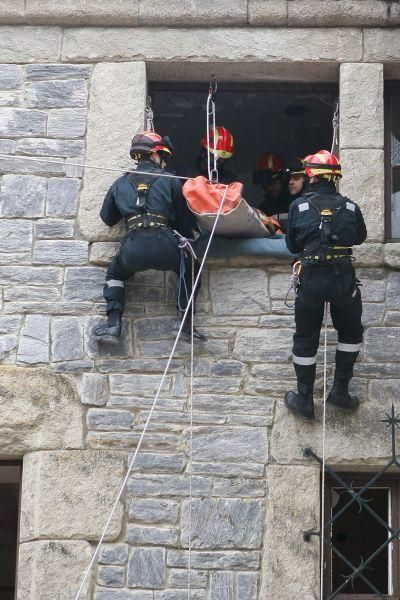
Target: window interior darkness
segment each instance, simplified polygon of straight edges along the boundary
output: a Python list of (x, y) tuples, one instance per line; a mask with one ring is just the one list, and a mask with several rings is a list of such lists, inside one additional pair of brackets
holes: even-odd
[(385, 92), (385, 139), (386, 183), (386, 235), (387, 239), (396, 240), (400, 240), (400, 82), (387, 82)]
[[(332, 524), (331, 534), (333, 544), (356, 568), (388, 540), (388, 530), (366, 510), (361, 508), (357, 502), (353, 502)], [(390, 594), (390, 598), (398, 598), (399, 588), (398, 543), (391, 544), (367, 565), (363, 574), (382, 594)], [(399, 528), (399, 480), (394, 478), (377, 484), (363, 493), (363, 497), (384, 522), (395, 528)], [(326, 586), (327, 596), (339, 588), (351, 573), (351, 568), (331, 550), (329, 564), (326, 565)], [(350, 493), (333, 482), (328, 482), (328, 509), (326, 513), (327, 518), (335, 517), (350, 499)], [(377, 598), (369, 586), (361, 579), (357, 577), (353, 583), (349, 583), (336, 597), (340, 599), (362, 599)], [(370, 475), (361, 480), (350, 476), (343, 477), (351, 484), (357, 492), (372, 477)]]
[[(332, 85), (319, 86), (315, 85), (300, 86), (295, 84), (282, 86), (258, 84), (233, 84), (221, 83), (218, 88), (216, 106), (216, 124), (224, 126), (230, 130), (234, 137), (235, 152), (227, 167), (245, 181), (245, 196), (249, 203), (256, 206), (262, 201), (262, 191), (252, 184), (252, 174), (260, 157), (266, 153), (278, 154), (286, 161), (296, 157), (302, 157), (323, 148), (330, 150), (332, 143), (332, 121), (338, 90)], [(205, 133), (206, 123), (206, 103), (209, 84), (178, 84), (157, 82), (149, 85), (149, 93), (152, 99), (155, 129), (162, 134), (170, 136), (177, 150), (170, 168), (181, 168), (195, 163), (200, 151), (200, 140)]]
[(15, 583), (17, 551), (18, 529), (19, 501), (20, 494), (21, 466), (12, 462), (8, 464), (0, 463), (0, 596), (1, 600), (13, 600), (15, 593)]

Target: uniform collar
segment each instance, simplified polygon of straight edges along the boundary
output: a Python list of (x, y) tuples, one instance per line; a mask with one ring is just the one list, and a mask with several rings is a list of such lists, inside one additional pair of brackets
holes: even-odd
[(326, 193), (335, 193), (336, 191), (336, 187), (334, 182), (322, 179), (314, 183), (309, 183), (307, 192), (308, 191), (313, 192), (318, 192), (322, 191)]

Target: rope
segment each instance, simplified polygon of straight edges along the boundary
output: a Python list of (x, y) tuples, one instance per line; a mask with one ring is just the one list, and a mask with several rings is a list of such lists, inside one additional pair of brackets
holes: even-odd
[[(190, 600), (191, 590), (191, 575), (192, 553), (192, 453), (193, 431), (193, 392), (194, 356), (194, 302), (191, 303), (191, 346), (190, 369), (189, 405), (189, 416), (190, 424), (189, 433), (188, 456), (189, 482), (189, 516), (188, 539), (188, 590), (187, 600)], [(192, 289), (194, 284), (194, 258), (192, 254)]]
[[(193, 177), (178, 176), (178, 175), (166, 173), (155, 173), (141, 171), (136, 169), (132, 170), (128, 170), (122, 167), (117, 168), (98, 166), (100, 165), (93, 165), (85, 163), (72, 163), (68, 162), (66, 166), (73, 166), (104, 171), (130, 173), (147, 175), (157, 177), (164, 177), (183, 180), (193, 179)], [(29, 160), (37, 162), (42, 162), (48, 164), (62, 164), (61, 162), (50, 158), (49, 159), (45, 158), (20, 155), (0, 154), (0, 158), (5, 158)]]
[(145, 127), (146, 131), (150, 131), (154, 132), (154, 123), (153, 125), (154, 114), (152, 108), (152, 100), (150, 96), (147, 96), (147, 99), (145, 109)]
[(332, 120), (333, 132), (333, 136), (331, 150), (331, 154), (333, 154), (337, 156), (339, 148), (339, 138), (338, 134), (339, 130), (339, 100), (337, 100), (335, 109), (334, 114)]
[[(218, 211), (200, 266), (192, 291), (175, 340), (153, 402), (146, 421), (133, 456), (124, 479), (121, 485), (115, 501), (91, 560), (87, 569), (74, 600), (78, 600), (88, 576), (97, 558), (100, 549), (113, 516), (117, 508), (140, 449), (155, 408), (163, 385), (168, 371), (188, 313), (193, 303), (194, 296), (209, 250), (226, 196), (229, 185), (226, 185)], [(192, 320), (192, 328), (193, 326), (193, 318)]]
[(324, 336), (324, 357), (323, 380), (323, 415), (322, 446), (322, 463), (321, 486), (322, 486), (321, 493), (321, 536), (320, 540), (321, 548), (321, 567), (320, 590), (320, 599), (323, 600), (324, 574), (324, 549), (325, 545), (324, 541), (325, 535), (325, 487), (325, 450), (326, 428), (326, 403), (327, 381), (327, 331), (328, 309), (328, 302), (325, 302), (324, 319), (325, 317)]

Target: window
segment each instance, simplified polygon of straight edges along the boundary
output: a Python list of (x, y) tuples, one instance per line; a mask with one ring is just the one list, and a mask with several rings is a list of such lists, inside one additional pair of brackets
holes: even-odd
[[(368, 583), (359, 576), (342, 586), (353, 570), (349, 564), (359, 567), (363, 563), (367, 563), (361, 574), (386, 598), (396, 600), (400, 599), (399, 570), (399, 546), (398, 541), (388, 544), (389, 528), (399, 529), (400, 481), (398, 475), (384, 475), (361, 494), (368, 508), (355, 501), (351, 502), (351, 491), (340, 486), (336, 480), (330, 477), (326, 477), (326, 503), (325, 516), (326, 522), (332, 518), (330, 533), (333, 547), (325, 546), (326, 557), (324, 578), (326, 598), (334, 597), (340, 600), (366, 600), (383, 597), (376, 594)], [(363, 488), (374, 475), (368, 473), (363, 476), (352, 474), (340, 474), (341, 479), (356, 492)], [(376, 552), (375, 558), (368, 562), (366, 561)], [(341, 587), (340, 593), (334, 594)]]
[[(330, 150), (332, 143), (332, 122), (338, 92), (335, 84), (289, 84), (235, 83), (219, 82), (216, 105), (216, 124), (227, 127), (233, 134), (235, 150), (233, 158), (229, 162), (229, 170), (236, 174), (245, 182), (244, 195), (249, 204), (257, 206), (262, 202), (262, 189), (253, 185), (252, 175), (261, 156), (267, 153), (279, 154), (285, 161), (298, 157), (303, 157), (322, 148)], [(193, 166), (200, 153), (200, 139), (204, 136), (206, 119), (206, 100), (208, 92), (208, 83), (187, 83), (149, 82), (149, 93), (152, 99), (155, 130), (170, 136), (176, 149), (171, 167), (177, 169)]]
[(385, 221), (386, 235), (386, 239), (394, 241), (400, 241), (400, 82), (388, 82), (386, 86), (385, 95), (385, 159), (386, 163), (385, 167), (386, 175), (386, 217)]
[(13, 600), (15, 593), (15, 584), (17, 552), (18, 530), (19, 499), (20, 495), (21, 469), (21, 465), (14, 462), (1, 462), (0, 465), (0, 596), (1, 600)]

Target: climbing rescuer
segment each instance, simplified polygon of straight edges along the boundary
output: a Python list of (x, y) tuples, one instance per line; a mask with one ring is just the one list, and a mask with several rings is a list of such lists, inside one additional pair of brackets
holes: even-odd
[(253, 174), (253, 183), (262, 187), (265, 193), (265, 199), (258, 208), (268, 216), (272, 217), (279, 222), (283, 231), (286, 232), (286, 228), (288, 211), (291, 198), (284, 184), (284, 162), (282, 158), (274, 154), (267, 153), (261, 157)]
[(333, 386), (326, 401), (344, 410), (355, 410), (359, 404), (359, 400), (348, 393), (348, 386), (353, 374), (353, 367), (360, 349), (363, 331), (361, 321), (362, 307), (361, 296), (352, 262), (352, 247), (365, 241), (367, 233), (361, 210), (355, 203), (336, 192), (335, 182), (341, 176), (341, 166), (336, 157), (327, 151), (321, 150), (315, 154), (307, 156), (303, 162), (305, 173), (310, 179), (309, 190), (291, 204), (289, 211), (286, 243), (289, 250), (294, 253), (302, 253), (301, 262), (302, 267), (295, 305), (295, 315), (296, 331), (293, 337), (293, 362), (297, 377), (297, 393), (291, 390), (285, 394), (285, 405), (304, 420), (310, 421), (314, 419), (313, 389), (315, 378), (316, 358), (325, 302), (330, 302), (330, 310), (333, 324), (338, 333), (338, 341), (336, 353), (336, 367)]
[[(191, 258), (178, 247), (181, 241), (179, 234), (190, 238), (196, 220), (187, 208), (182, 192), (182, 185), (180, 179), (160, 176), (169, 172), (165, 169), (167, 159), (172, 155), (173, 145), (168, 137), (162, 137), (151, 130), (136, 134), (133, 138), (130, 153), (131, 157), (138, 161), (137, 170), (147, 174), (126, 173), (114, 182), (107, 193), (100, 212), (101, 217), (105, 224), (111, 227), (118, 223), (121, 219), (125, 220), (127, 232), (121, 243), (119, 251), (113, 259), (107, 270), (103, 295), (107, 302), (108, 321), (94, 329), (93, 336), (99, 340), (116, 343), (121, 333), (122, 315), (124, 308), (124, 285), (126, 280), (136, 272), (152, 269), (163, 271), (171, 270), (181, 275), (178, 297), (178, 319), (174, 329), (178, 329), (191, 294), (192, 282)], [(189, 312), (182, 331), (184, 337), (190, 337), (191, 323)], [(194, 261), (194, 278), (198, 271), (198, 262)], [(195, 330), (194, 336), (198, 339), (206, 339)]]
[(290, 161), (289, 161), (284, 170), (284, 174), (286, 175), (287, 179), (288, 191), (291, 198), (291, 202), (302, 195), (307, 190), (308, 182), (308, 178), (305, 174), (303, 165), (301, 159), (296, 158)]

